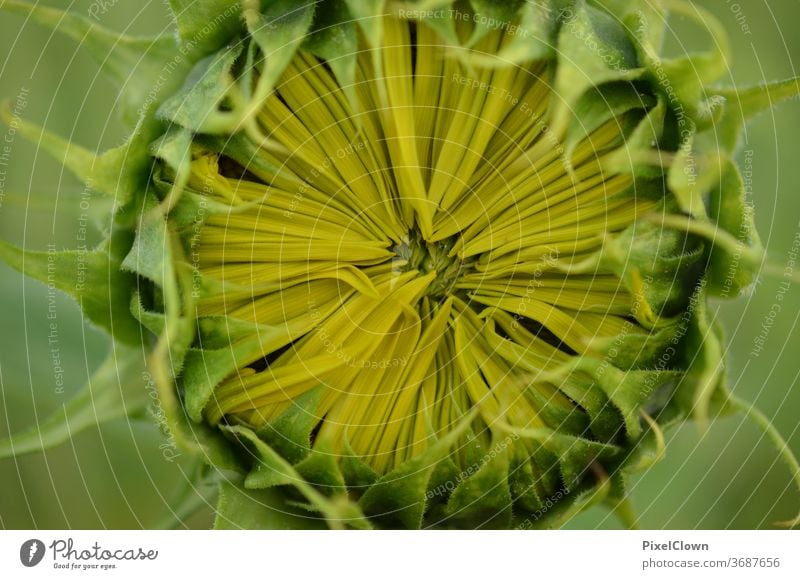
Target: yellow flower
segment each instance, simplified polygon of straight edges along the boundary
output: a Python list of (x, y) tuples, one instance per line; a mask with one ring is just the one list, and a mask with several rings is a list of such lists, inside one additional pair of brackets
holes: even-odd
[[(552, 376), (576, 354), (591, 354), (593, 341), (627, 332), (644, 334), (648, 329), (629, 321), (635, 299), (611, 271), (571, 275), (568, 267), (597, 251), (605, 236), (625, 230), (640, 216), (662, 205), (637, 191), (630, 174), (603, 168), (622, 144), (630, 121), (623, 112), (591, 131), (566, 158), (564, 147), (544, 122), (553, 97), (545, 65), (537, 60), (510, 67), (496, 56), (515, 38), (504, 29), (491, 30), (465, 54), (451, 54), (433, 29), (389, 16), (382, 18), (384, 38), (378, 59), (361, 43), (353, 103), (324, 62), (301, 50), (257, 114), (259, 128), (274, 146), (256, 151), (262, 164), (279, 168), (273, 173), (259, 172), (258, 164), (233, 165), (222, 155), (197, 151), (188, 188), (231, 208), (207, 220), (195, 246), (201, 273), (223, 283), (225, 290), (198, 303), (198, 316), (229, 316), (276, 329), (274, 335), (216, 390), (205, 416), (214, 425), (225, 419), (261, 429), (291, 407), (294, 399), (323, 385), (318, 408), (314, 409), (315, 443), (341, 454), (346, 443), (378, 473), (386, 473), (420, 454), (478, 407), (472, 439), (486, 448), (519, 429), (565, 428), (565, 421), (588, 429), (592, 418), (579, 403), (590, 388)], [(537, 440), (520, 440), (509, 454), (529, 457), (543, 447)], [(464, 59), (480, 56), (487, 63), (472, 66)], [(458, 32), (465, 37), (471, 32), (462, 24)]]
[[(121, 342), (137, 345), (145, 328), (157, 337), (149, 358), (167, 430), (177, 446), (237, 475), (222, 480), (219, 524), (298, 527), (322, 521), (333, 527), (527, 527), (560, 524), (578, 511), (604, 499), (631, 525), (624, 476), (657, 460), (664, 451), (662, 425), (742, 408), (778, 440), (765, 418), (730, 395), (723, 382), (721, 337), (704, 310), (707, 295), (733, 296), (749, 285), (763, 256), (732, 155), (743, 120), (798, 89), (796, 80), (739, 91), (706, 87), (724, 71), (726, 39), (714, 19), (678, 0), (663, 3), (669, 10), (701, 19), (714, 48), (701, 57), (661, 58), (657, 50), (668, 10), (649, 1), (419, 4), (326, 0), (317, 3), (199, 0), (187, 11), (185, 0), (172, 0), (180, 37), (121, 41), (78, 18), (14, 1), (2, 5), (50, 24), (66, 21), (67, 32), (109, 52), (111, 74), (131, 70), (121, 98), (134, 132), (125, 146), (98, 156), (42, 133), (43, 146), (119, 205), (112, 238), (90, 255), (98, 282), (78, 291), (68, 278), (57, 284), (88, 304), (87, 315)], [(13, 265), (45, 259), (2, 245), (0, 254)], [(782, 446), (783, 455), (800, 481), (799, 465)]]

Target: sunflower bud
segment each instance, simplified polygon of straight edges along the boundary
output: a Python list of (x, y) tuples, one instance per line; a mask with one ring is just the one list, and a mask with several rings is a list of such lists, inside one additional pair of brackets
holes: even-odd
[[(171, 0), (180, 36), (114, 43), (111, 65), (135, 61), (123, 93), (134, 135), (123, 147), (94, 157), (49, 135), (44, 145), (119, 205), (111, 240), (97, 251), (97, 271), (114, 273), (103, 285), (86, 289), (100, 306), (86, 313), (121, 342), (136, 343), (143, 331), (152, 334), (150, 362), (171, 437), (229, 475), (222, 481), (218, 526), (464, 528), (558, 526), (582, 509), (604, 501), (626, 515), (625, 476), (655, 462), (664, 452), (662, 426), (746, 408), (726, 390), (720, 331), (705, 311), (708, 296), (736, 296), (752, 283), (763, 253), (744, 199), (744, 184), (732, 157), (744, 119), (798, 89), (795, 80), (741, 91), (708, 88), (725, 70), (726, 38), (711, 16), (682, 2), (469, 2), (390, 3), (335, 0), (255, 2)], [(669, 12), (697, 18), (709, 33), (710, 52), (670, 59), (658, 55)], [(3, 8), (26, 11), (46, 23), (56, 18), (51, 10), (8, 1)], [(70, 32), (81, 33), (86, 21), (67, 16)], [(3, 256), (13, 265), (22, 255), (3, 245)], [(798, 463), (783, 452), (796, 475)]]

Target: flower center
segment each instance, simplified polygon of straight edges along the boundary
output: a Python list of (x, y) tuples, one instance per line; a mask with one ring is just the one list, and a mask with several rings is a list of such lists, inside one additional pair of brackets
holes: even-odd
[(462, 259), (452, 252), (457, 236), (453, 236), (441, 241), (430, 242), (426, 241), (417, 229), (412, 229), (404, 240), (392, 248), (396, 256), (395, 260), (398, 265), (394, 270), (398, 274), (414, 270), (423, 275), (435, 272), (436, 278), (428, 287), (424, 295), (437, 300), (442, 300), (449, 296), (458, 294), (458, 282), (461, 275), (473, 271), (474, 258)]

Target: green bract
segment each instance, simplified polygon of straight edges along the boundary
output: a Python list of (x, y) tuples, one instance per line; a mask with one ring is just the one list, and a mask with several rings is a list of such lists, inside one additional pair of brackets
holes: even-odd
[[(1, 446), (4, 455), (54, 445), (83, 426), (141, 411), (148, 398), (130, 385), (142, 370), (135, 347), (145, 344), (167, 431), (176, 445), (213, 465), (220, 485), (217, 527), (495, 528), (556, 527), (581, 510), (604, 500), (631, 523), (624, 479), (662, 456), (664, 426), (744, 410), (773, 437), (799, 481), (800, 469), (766, 419), (726, 390), (721, 332), (705, 311), (708, 296), (735, 297), (751, 284), (764, 256), (733, 155), (744, 120), (799, 90), (796, 80), (737, 91), (709, 85), (724, 73), (728, 40), (711, 16), (681, 0), (420, 1), (170, 0), (179, 34), (155, 39), (122, 38), (81, 17), (10, 0), (2, 5), (86, 43), (121, 89), (122, 120), (132, 132), (125, 146), (97, 155), (28, 124), (20, 128), (117, 207), (110, 239), (90, 253), (57, 254), (58, 287), (80, 299), (87, 317), (114, 337), (123, 375), (105, 365), (60, 421), (55, 419)], [(670, 12), (694, 18), (708, 33), (709, 52), (662, 59), (659, 47)], [(51, 256), (1, 245), (0, 254), (9, 264), (45, 280)]]

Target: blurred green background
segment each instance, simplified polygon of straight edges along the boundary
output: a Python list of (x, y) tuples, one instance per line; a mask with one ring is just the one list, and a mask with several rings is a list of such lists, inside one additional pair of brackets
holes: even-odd
[[(148, 421), (120, 421), (78, 434), (72, 441), (43, 454), (0, 460), (0, 528), (149, 528), (162, 519), (190, 465), (165, 460), (158, 448), (163, 438)], [(800, 506), (800, 498), (774, 448), (742, 417), (714, 421), (705, 433), (692, 424), (669, 432), (666, 459), (632, 482), (632, 498), (643, 528), (773, 528), (772, 522), (792, 518)], [(53, 306), (46, 287), (0, 265), (0, 438), (28, 427), (62, 407), (104, 357), (108, 347), (106, 337), (86, 324), (71, 299), (58, 295)], [(95, 62), (72, 41), (4, 12), (0, 17), (0, 98), (23, 102), (22, 115), (88, 147), (101, 149), (119, 144), (124, 136), (115, 120), (115, 89), (96, 73)], [(800, 287), (789, 289), (760, 356), (753, 355), (754, 339), (775, 302), (780, 279), (763, 278), (752, 294), (733, 302), (712, 303), (728, 332), (728, 377), (734, 391), (767, 413), (795, 453), (800, 455), (800, 389), (798, 385), (800, 341)], [(18, 137), (11, 142), (10, 165), (0, 183), (0, 238), (31, 248), (75, 248), (78, 244), (81, 184), (35, 146)], [(800, 103), (795, 99), (750, 123), (739, 161), (752, 171), (752, 194), (758, 226), (773, 263), (784, 268), (794, 236), (800, 234), (800, 138)], [(729, 32), (734, 57), (725, 83), (750, 84), (798, 75), (793, 63), (800, 58), (800, 37), (792, 29), (800, 17), (800, 3), (793, 1), (709, 0), (699, 3), (714, 12)], [(166, 32), (172, 27), (163, 0), (95, 2), (81, 0), (51, 4), (87, 15), (93, 9), (103, 25), (133, 34)], [(701, 46), (705, 39), (690, 23), (676, 19), (671, 23), (683, 42), (670, 40), (667, 49), (674, 53)], [(569, 528), (619, 528), (612, 515), (601, 508), (575, 518)], [(57, 376), (48, 336), (54, 307), (62, 376)], [(186, 522), (192, 527), (209, 527), (213, 514), (207, 507)], [(91, 213), (98, 222), (105, 222), (111, 207), (92, 201)], [(1, 127), (0, 140), (7, 135), (7, 127)]]

